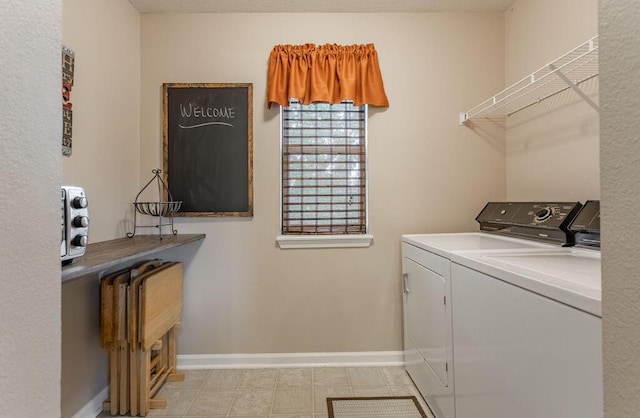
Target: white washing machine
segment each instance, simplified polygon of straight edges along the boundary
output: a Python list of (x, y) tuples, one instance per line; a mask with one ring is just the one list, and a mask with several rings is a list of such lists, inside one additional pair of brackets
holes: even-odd
[(402, 261), (404, 304), (404, 347), (405, 367), (437, 418), (452, 418), (456, 416), (454, 383), (455, 377), (453, 327), (452, 307), (456, 304), (455, 297), (452, 293), (451, 262), (452, 254), (459, 251), (486, 251), (490, 250), (513, 251), (541, 251), (558, 249), (572, 240), (567, 228), (568, 223), (582, 206), (578, 203), (488, 203), (478, 216), (481, 232), (469, 233), (402, 235)]
[(568, 417), (601, 418), (603, 414), (601, 327), (601, 267), (599, 247), (599, 204), (593, 201), (587, 203), (570, 227), (575, 233), (577, 247), (527, 250), (456, 251), (451, 256), (454, 378), (455, 382), (455, 410), (457, 418), (563, 418)]

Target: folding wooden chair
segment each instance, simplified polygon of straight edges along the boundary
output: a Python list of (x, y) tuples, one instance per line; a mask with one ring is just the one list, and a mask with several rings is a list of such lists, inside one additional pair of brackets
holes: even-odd
[[(114, 340), (114, 343), (118, 365), (117, 370), (118, 394), (119, 409), (121, 416), (129, 412), (128, 380), (128, 353), (127, 330), (127, 289), (130, 277), (130, 269), (113, 279)], [(111, 410), (115, 409), (112, 405)]]
[(167, 267), (162, 265), (161, 260), (152, 260), (138, 265), (136, 268), (132, 269), (127, 289), (127, 323), (128, 359), (127, 366), (128, 368), (130, 409), (131, 415), (136, 416), (139, 412), (139, 379), (137, 375), (138, 353), (137, 331), (138, 311), (138, 303), (137, 305), (139, 283), (145, 275), (150, 274), (153, 270)]
[(109, 350), (109, 400), (105, 401), (103, 407), (113, 415), (117, 415), (146, 416), (151, 408), (166, 408), (166, 400), (154, 397), (165, 381), (184, 381), (184, 374), (176, 371), (177, 344), (176, 334), (183, 308), (183, 268), (181, 263), (163, 263), (158, 259), (138, 264), (134, 267), (116, 272), (101, 279), (101, 341), (102, 347)]
[[(161, 386), (166, 381), (179, 381), (184, 380), (184, 374), (176, 371), (176, 343), (175, 330), (179, 323), (183, 308), (183, 266), (179, 262), (164, 269), (156, 271), (144, 277), (140, 284), (139, 295), (138, 325), (139, 353), (140, 404), (140, 415), (144, 416), (148, 413), (150, 408), (166, 407), (166, 400), (153, 398)], [(153, 346), (160, 345), (158, 352), (152, 357)]]
[(104, 407), (109, 410), (112, 415), (128, 413), (128, 395), (126, 390), (128, 374), (122, 365), (123, 354), (122, 343), (127, 341), (120, 334), (123, 323), (123, 315), (126, 315), (126, 285), (128, 281), (130, 269), (125, 269), (101, 278), (101, 325), (102, 347), (109, 350), (109, 401), (105, 403)]

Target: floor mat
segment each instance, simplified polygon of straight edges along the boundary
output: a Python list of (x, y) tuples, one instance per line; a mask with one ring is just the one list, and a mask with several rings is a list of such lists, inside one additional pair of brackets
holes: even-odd
[(337, 398), (327, 398), (328, 418), (390, 418), (394, 417), (403, 418), (427, 418), (427, 416), (419, 404), (415, 396), (398, 396), (394, 397), (359, 397)]

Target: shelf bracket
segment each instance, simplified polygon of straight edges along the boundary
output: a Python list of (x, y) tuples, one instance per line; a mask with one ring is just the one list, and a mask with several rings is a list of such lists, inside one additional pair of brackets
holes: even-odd
[(548, 66), (552, 71), (556, 71), (556, 74), (573, 90), (588, 104), (597, 112), (599, 113), (599, 106), (592, 100), (574, 83), (565, 76), (561, 71), (557, 71), (557, 68), (552, 64), (548, 64)]
[(460, 112), (459, 121), (460, 125), (465, 125), (465, 124), (468, 119), (468, 113), (464, 112), (463, 112), (461, 114)]

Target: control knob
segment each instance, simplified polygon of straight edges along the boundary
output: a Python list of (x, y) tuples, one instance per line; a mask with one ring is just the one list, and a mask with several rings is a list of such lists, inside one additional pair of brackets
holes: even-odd
[(78, 216), (73, 219), (73, 226), (76, 227), (80, 228), (83, 227), (87, 227), (89, 224), (89, 218), (86, 216)]
[(550, 218), (553, 213), (551, 209), (547, 207), (540, 210), (535, 214), (535, 220), (539, 222), (542, 222)]
[(79, 209), (86, 208), (88, 204), (86, 197), (82, 196), (77, 196), (79, 197), (75, 197), (72, 202), (74, 208)]
[(80, 247), (86, 247), (88, 244), (88, 237), (85, 235), (78, 235), (74, 237), (72, 241), (72, 245)]

